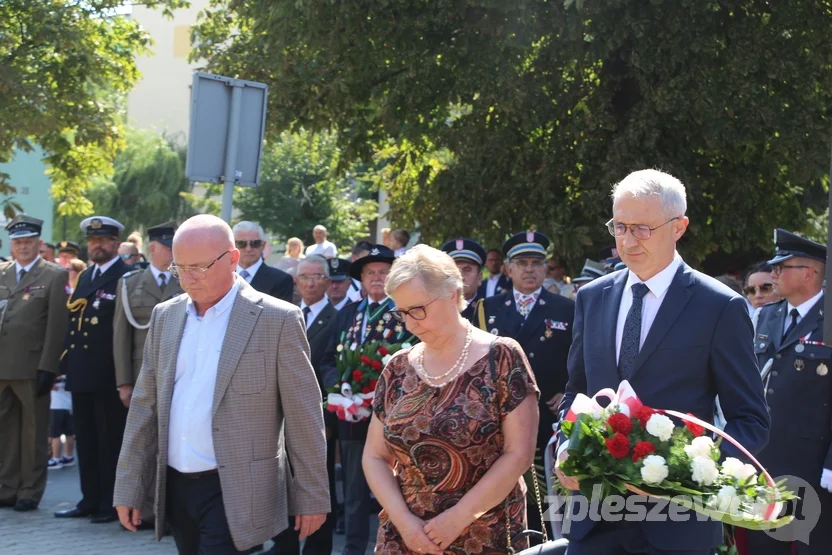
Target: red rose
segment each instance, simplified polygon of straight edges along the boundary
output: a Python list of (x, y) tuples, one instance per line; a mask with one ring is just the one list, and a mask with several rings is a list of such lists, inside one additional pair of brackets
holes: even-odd
[(363, 394), (368, 394), (373, 392), (374, 390), (374, 388), (370, 386), (365, 386), (362, 391)]
[(655, 411), (649, 407), (643, 406), (636, 410), (635, 416), (640, 422), (642, 427), (646, 427), (648, 421), (653, 414), (655, 414)]
[[(703, 435), (705, 431), (703, 427), (695, 423), (687, 421), (684, 421), (684, 424), (689, 431), (691, 432), (694, 437), (698, 437)], [(695, 416), (690, 413), (688, 413), (688, 416)]]
[(373, 390), (375, 390), (378, 380), (376, 379), (371, 379), (369, 383), (369, 387)]
[(614, 413), (609, 417), (607, 422), (614, 432), (627, 435), (632, 431), (633, 425), (631, 418), (622, 413)]
[(633, 450), (632, 461), (637, 462), (643, 458), (655, 452), (655, 447), (651, 442), (647, 441), (639, 441), (635, 446)]
[(381, 346), (378, 350), (378, 354), (383, 357), (388, 355), (390, 353), (389, 352), (385, 347)]
[(371, 366), (373, 370), (380, 371), (384, 368), (381, 362), (377, 360), (373, 360), (371, 363)]
[(614, 457), (619, 459), (624, 457), (628, 454), (630, 445), (627, 437), (621, 433), (617, 433), (611, 438), (607, 438), (605, 441), (608, 452)]
[(354, 370), (352, 374), (353, 381), (361, 383), (360, 382), (363, 380), (364, 376), (362, 371), (360, 370)]
[(366, 365), (370, 365), (371, 363), (371, 359), (365, 355), (361, 355), (360, 357), (360, 361), (364, 364)]

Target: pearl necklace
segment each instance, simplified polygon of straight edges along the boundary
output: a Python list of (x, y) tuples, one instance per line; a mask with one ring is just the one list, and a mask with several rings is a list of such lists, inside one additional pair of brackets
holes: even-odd
[[(417, 361), (415, 368), (418, 374), (425, 380), (427, 384), (438, 388), (446, 385), (458, 377), (462, 372), (467, 361), (470, 345), (472, 341), (472, 334), (473, 326), (468, 325), (465, 342), (461, 354), (453, 366), (446, 372), (437, 376), (433, 376), (427, 373), (424, 368), (424, 357), (426, 347), (422, 343), (422, 347), (417, 357)], [(444, 381), (437, 381), (447, 377)]]

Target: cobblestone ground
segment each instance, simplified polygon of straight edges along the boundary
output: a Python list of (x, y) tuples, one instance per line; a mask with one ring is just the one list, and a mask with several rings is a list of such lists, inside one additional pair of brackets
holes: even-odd
[[(67, 555), (152, 555), (159, 554), (172, 555), (177, 553), (172, 537), (166, 537), (160, 542), (156, 542), (151, 531), (127, 532), (116, 522), (108, 524), (91, 524), (85, 519), (57, 519), (52, 515), (55, 511), (72, 507), (81, 498), (77, 466), (56, 470), (50, 470), (45, 495), (37, 511), (20, 513), (8, 508), (0, 508), (0, 555), (27, 555), (44, 554)], [(340, 553), (344, 542), (344, 535), (335, 535), (334, 553)], [(372, 553), (372, 545), (366, 553)]]

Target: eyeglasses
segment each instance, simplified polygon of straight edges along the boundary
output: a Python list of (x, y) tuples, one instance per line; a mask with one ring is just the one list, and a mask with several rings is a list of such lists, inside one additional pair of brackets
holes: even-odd
[(297, 276), (297, 280), (300, 282), (319, 282), (329, 278), (325, 274), (319, 273), (314, 274), (302, 274)]
[(242, 250), (246, 249), (247, 245), (254, 249), (259, 249), (263, 245), (264, 241), (257, 239), (259, 240), (252, 240), (248, 241), (242, 240), (236, 240), (235, 245), (237, 249)]
[(810, 269), (814, 271), (818, 271), (810, 266), (804, 265), (795, 265), (779, 264), (775, 264), (772, 268), (771, 274), (775, 276), (779, 276), (783, 271), (785, 269)]
[(135, 256), (139, 256), (131, 253), (124, 253), (117, 255), (123, 260), (127, 260)]
[(538, 269), (542, 268), (545, 264), (542, 259), (531, 259), (533, 260), (525, 259), (512, 260), (512, 264), (522, 269), (530, 268), (533, 269)]
[[(759, 289), (761, 295), (767, 295), (773, 292), (774, 288), (774, 284), (770, 283), (760, 284)], [(743, 289), (745, 296), (752, 296), (757, 294), (758, 286), (748, 285)]]
[(419, 306), (413, 307), (408, 310), (390, 310), (389, 313), (399, 322), (404, 322), (406, 316), (410, 316), (414, 320), (420, 321), (425, 319), (427, 315), (426, 310), (427, 307), (439, 298), (435, 298), (424, 306)]
[(658, 229), (671, 222), (680, 218), (681, 217), (673, 217), (662, 224), (652, 228), (646, 225), (640, 224), (626, 224), (614, 221), (614, 219), (610, 219), (606, 224), (609, 233), (615, 237), (623, 237), (628, 229), (629, 229), (633, 236), (640, 240), (646, 240), (650, 238), (654, 230)]
[(212, 261), (211, 263), (204, 267), (198, 266), (180, 266), (175, 263), (171, 264), (168, 269), (173, 277), (178, 279), (181, 274), (188, 273), (189, 276), (196, 280), (204, 280), (207, 276), (207, 272), (214, 264), (231, 251), (225, 251)]

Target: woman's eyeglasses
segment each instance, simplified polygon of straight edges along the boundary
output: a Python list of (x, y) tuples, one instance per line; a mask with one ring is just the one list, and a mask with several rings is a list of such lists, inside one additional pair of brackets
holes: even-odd
[[(774, 290), (774, 284), (770, 283), (760, 284), (759, 288), (760, 294), (765, 295), (771, 294)], [(752, 296), (757, 294), (758, 286), (748, 285), (743, 289), (745, 296)]]
[(410, 316), (414, 320), (420, 321), (425, 319), (427, 315), (426, 310), (427, 307), (438, 299), (437, 297), (425, 305), (413, 307), (408, 310), (391, 310), (389, 311), (398, 322), (404, 322), (406, 316)]

